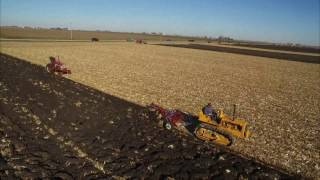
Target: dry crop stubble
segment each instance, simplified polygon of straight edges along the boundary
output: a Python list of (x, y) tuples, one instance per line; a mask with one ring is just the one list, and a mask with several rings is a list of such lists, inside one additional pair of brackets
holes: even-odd
[(320, 64), (295, 62), (259, 57), (197, 50), (149, 45), (141, 45), (133, 43), (29, 43), (1, 42), (1, 52), (9, 54), (44, 66), (48, 61), (49, 56), (60, 56), (61, 60), (74, 72), (68, 78), (130, 101), (144, 105), (153, 102), (158, 103), (166, 107), (177, 108), (194, 113), (197, 113), (204, 104), (210, 101), (216, 108), (223, 108), (230, 114), (232, 104), (239, 104), (238, 115), (248, 120), (253, 134), (248, 140), (238, 140), (231, 149), (261, 161), (312, 177), (319, 177), (320, 159), (320, 147), (318, 141), (320, 127), (319, 122), (320, 108)]

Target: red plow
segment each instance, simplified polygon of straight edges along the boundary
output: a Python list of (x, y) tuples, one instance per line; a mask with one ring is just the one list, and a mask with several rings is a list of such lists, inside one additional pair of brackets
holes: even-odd
[(59, 56), (58, 57), (58, 58), (53, 57), (49, 57), (50, 61), (51, 62), (47, 64), (46, 67), (47, 72), (52, 73), (54, 73), (60, 75), (67, 74), (71, 74), (71, 70), (67, 69), (64, 64), (60, 61)]

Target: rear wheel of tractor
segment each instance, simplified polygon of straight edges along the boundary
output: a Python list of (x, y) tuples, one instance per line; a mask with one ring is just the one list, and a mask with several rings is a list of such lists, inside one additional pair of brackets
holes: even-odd
[(52, 73), (51, 69), (50, 69), (49, 65), (46, 65), (46, 70), (48, 73)]
[(172, 126), (170, 123), (166, 122), (165, 121), (164, 126), (167, 130), (171, 130)]

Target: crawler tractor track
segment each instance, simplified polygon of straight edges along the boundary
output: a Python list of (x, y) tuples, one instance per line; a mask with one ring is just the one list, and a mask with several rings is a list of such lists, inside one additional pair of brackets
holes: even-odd
[(234, 141), (234, 140), (231, 135), (224, 131), (216, 128), (211, 125), (205, 124), (206, 123), (202, 123), (196, 128), (194, 133), (196, 137), (202, 140), (211, 142), (222, 145), (230, 146)]

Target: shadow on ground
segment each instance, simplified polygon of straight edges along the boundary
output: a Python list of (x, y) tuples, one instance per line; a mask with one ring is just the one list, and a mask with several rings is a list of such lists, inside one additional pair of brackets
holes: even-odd
[(320, 56), (309, 55), (297, 54), (293, 54), (281, 52), (275, 52), (258, 50), (248, 49), (234, 48), (218, 46), (209, 45), (191, 44), (158, 44), (156, 45), (166, 46), (196, 49), (214, 51), (221, 52), (238, 54), (256, 56), (271, 58), (273, 58), (283, 60), (296, 61), (310, 63), (320, 64)]
[(192, 137), (183, 135), (176, 131), (168, 131), (159, 127), (147, 114), (144, 107), (107, 94), (65, 78), (46, 73), (45, 69), (41, 66), (32, 64), (24, 60), (1, 54), (0, 67), (0, 132), (1, 136), (0, 179), (17, 178), (17, 177), (71, 179), (97, 179), (101, 178), (114, 179), (121, 177), (134, 178), (166, 179), (166, 177), (173, 177), (179, 179), (197, 179), (201, 178), (234, 179), (248, 178), (253, 179), (285, 179), (294, 177), (284, 172), (268, 167), (253, 160), (249, 160), (229, 152), (222, 148), (207, 144)]

